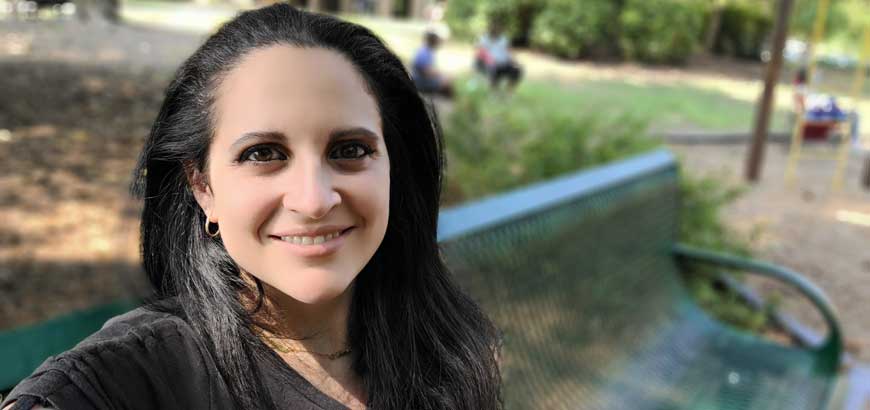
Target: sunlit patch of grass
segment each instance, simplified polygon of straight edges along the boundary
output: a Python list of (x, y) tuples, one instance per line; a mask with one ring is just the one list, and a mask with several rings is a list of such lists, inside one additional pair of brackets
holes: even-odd
[(135, 0), (124, 2), (121, 8), (121, 16), (124, 21), (151, 26), (196, 33), (207, 33), (212, 32), (235, 15), (238, 10), (234, 7), (209, 5), (201, 6), (191, 3), (174, 3), (168, 2)]

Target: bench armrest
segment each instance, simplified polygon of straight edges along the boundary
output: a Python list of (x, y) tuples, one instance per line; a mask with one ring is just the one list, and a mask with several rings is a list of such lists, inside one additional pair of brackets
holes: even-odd
[(833, 359), (831, 364), (836, 367), (839, 363), (842, 352), (842, 337), (841, 328), (836, 316), (836, 310), (822, 290), (801, 275), (786, 268), (768, 263), (741, 258), (736, 256), (692, 247), (684, 244), (676, 244), (672, 250), (676, 257), (688, 260), (742, 271), (772, 278), (785, 283), (795, 288), (808, 298), (813, 305), (817, 308), (826, 322), (828, 329), (827, 337), (820, 345), (813, 348), (825, 356)]

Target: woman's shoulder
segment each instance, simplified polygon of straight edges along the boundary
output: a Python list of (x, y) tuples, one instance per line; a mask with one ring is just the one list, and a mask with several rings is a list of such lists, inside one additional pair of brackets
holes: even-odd
[(72, 349), (54, 357), (55, 361), (74, 360), (85, 360), (89, 357), (110, 355), (129, 358), (146, 357), (160, 363), (166, 354), (181, 352), (188, 354), (199, 354), (200, 344), (194, 330), (181, 315), (173, 298), (157, 302), (152, 302), (110, 319), (96, 332), (84, 339)]
[(139, 308), (111, 319), (99, 330), (68, 351), (49, 358), (30, 376), (21, 382), (5, 400), (10, 401), (21, 395), (38, 396), (42, 402), (57, 408), (108, 408), (112, 407), (149, 408), (177, 407), (185, 402), (187, 397), (195, 397), (206, 402), (183, 407), (193, 408), (208, 404), (213, 381), (218, 375), (213, 359), (190, 325), (179, 315), (171, 310), (153, 305)]
[(192, 328), (182, 317), (173, 298), (161, 302), (150, 303), (109, 319), (102, 328), (78, 344), (75, 349), (99, 349), (103, 346), (110, 345), (135, 343), (150, 338), (168, 336), (175, 334), (192, 332)]

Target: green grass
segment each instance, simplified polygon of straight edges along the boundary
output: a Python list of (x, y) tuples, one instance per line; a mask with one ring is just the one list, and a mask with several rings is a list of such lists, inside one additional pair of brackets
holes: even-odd
[[(690, 86), (657, 84), (641, 85), (609, 80), (581, 81), (571, 84), (529, 80), (517, 91), (523, 94), (538, 97), (542, 104), (547, 104), (554, 110), (593, 112), (600, 112), (605, 116), (626, 114), (646, 120), (654, 131), (749, 131), (752, 127), (755, 107), (753, 103), (736, 99), (718, 92)], [(774, 117), (771, 130), (786, 130), (787, 112), (778, 109)]]

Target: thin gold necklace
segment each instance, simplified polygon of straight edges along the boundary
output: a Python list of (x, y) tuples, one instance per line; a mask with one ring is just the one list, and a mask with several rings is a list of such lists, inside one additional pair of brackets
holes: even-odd
[(252, 326), (252, 330), (259, 335), (264, 342), (270, 347), (282, 353), (306, 353), (318, 356), (324, 357), (330, 360), (334, 360), (347, 355), (353, 350), (349, 347), (343, 349), (332, 353), (325, 353), (302, 349), (299, 349), (285, 344), (284, 339), (288, 339), (274, 336), (267, 334), (265, 330), (255, 326)]

